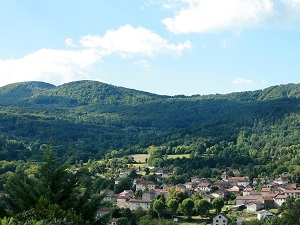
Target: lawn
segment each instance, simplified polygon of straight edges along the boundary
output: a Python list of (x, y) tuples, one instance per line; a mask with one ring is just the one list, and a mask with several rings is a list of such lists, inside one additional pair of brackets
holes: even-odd
[(132, 156), (137, 163), (145, 163), (147, 158), (148, 160), (150, 156), (150, 154), (133, 154), (128, 156)]
[[(148, 160), (150, 156), (150, 154), (133, 154), (128, 156), (132, 156), (137, 163), (145, 163), (147, 158)], [(185, 157), (186, 158), (190, 158), (190, 154), (174, 154), (172, 155), (167, 155), (167, 158), (170, 159), (181, 158)]]

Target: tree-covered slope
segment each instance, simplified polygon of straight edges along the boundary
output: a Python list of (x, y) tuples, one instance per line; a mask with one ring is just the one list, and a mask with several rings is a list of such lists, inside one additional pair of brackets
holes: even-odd
[[(296, 84), (280, 85), (257, 91), (234, 93), (223, 95), (189, 96), (162, 96), (93, 81), (77, 81), (58, 86), (37, 82), (27, 82), (10, 85), (0, 88), (0, 131), (2, 140), (15, 140), (31, 147), (29, 151), (12, 152), (8, 149), (1, 148), (1, 159), (12, 158), (35, 157), (40, 155), (39, 146), (50, 140), (59, 147), (59, 156), (73, 155), (78, 158), (98, 157), (108, 150), (117, 149), (142, 149), (152, 145), (162, 145), (174, 147), (184, 145), (192, 146), (196, 148), (205, 142), (213, 145), (223, 140), (230, 141), (236, 141), (242, 131), (246, 132), (249, 138), (255, 131), (254, 127), (263, 126), (265, 135), (271, 135), (272, 129), (268, 131), (269, 127), (281, 127), (289, 121), (299, 117), (300, 85)], [(293, 127), (287, 124), (285, 130), (298, 129), (298, 125)], [(258, 131), (256, 135), (260, 135)]]
[(7, 85), (0, 88), (0, 105), (17, 105), (23, 102), (25, 99), (30, 97), (38, 93), (51, 89), (55, 87), (54, 85), (42, 82), (23, 82), (19, 83), (16, 83)]

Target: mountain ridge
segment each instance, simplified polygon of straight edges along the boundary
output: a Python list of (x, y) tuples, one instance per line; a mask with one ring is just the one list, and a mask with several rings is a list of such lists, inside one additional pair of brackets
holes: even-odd
[[(2, 158), (12, 157), (16, 158), (29, 157), (37, 157), (39, 150), (39, 145), (50, 140), (56, 145), (62, 148), (60, 156), (75, 156), (75, 158), (99, 157), (109, 150), (116, 149), (142, 149), (152, 145), (181, 145), (185, 143), (194, 142), (205, 139), (209, 143), (219, 142), (223, 139), (235, 141), (241, 131), (246, 131), (250, 134), (255, 133), (254, 124), (279, 127), (287, 121), (295, 121), (296, 125), (300, 116), (300, 84), (279, 85), (256, 91), (238, 92), (221, 95), (173, 96), (158, 95), (146, 92), (114, 86), (96, 81), (85, 81), (72, 82), (57, 86), (41, 82), (26, 82), (8, 85), (0, 88), (0, 133), (4, 139), (11, 139), (31, 145), (35, 145), (36, 152), (27, 152), (16, 156), (9, 152)], [(77, 146), (75, 154), (70, 146)], [(85, 143), (80, 150), (78, 143)], [(299, 128), (295, 125), (293, 133)], [(266, 131), (268, 135), (272, 135), (271, 131)]]

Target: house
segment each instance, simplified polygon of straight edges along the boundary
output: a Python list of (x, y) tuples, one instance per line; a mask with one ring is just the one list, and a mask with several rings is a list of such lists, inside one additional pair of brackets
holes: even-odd
[(234, 186), (226, 190), (228, 191), (228, 192), (237, 194), (238, 193), (240, 192), (240, 188), (238, 186)]
[(275, 203), (272, 197), (264, 196), (263, 196), (258, 199), (258, 200), (263, 202), (265, 206), (266, 209), (270, 208), (274, 208), (275, 206), (274, 202)]
[(134, 196), (134, 192), (131, 190), (124, 190), (123, 192), (119, 193), (120, 196), (124, 196), (128, 198), (133, 198)]
[(197, 183), (189, 182), (187, 183), (186, 183), (183, 185), (187, 188), (185, 189), (193, 189), (197, 187)]
[(128, 198), (124, 196), (119, 196), (117, 199), (117, 207), (120, 208), (128, 208), (128, 202), (127, 204)]
[(118, 220), (120, 219), (118, 218), (112, 218), (109, 224), (112, 225), (116, 225)]
[(285, 195), (296, 198), (300, 198), (300, 190), (286, 190), (284, 191)]
[(274, 201), (276, 206), (278, 207), (282, 206), (282, 205), (286, 200), (288, 196), (286, 195), (278, 195), (274, 198), (273, 199)]
[(241, 186), (246, 187), (250, 184), (250, 180), (249, 177), (245, 176), (247, 177), (231, 177), (227, 179), (229, 183), (235, 183), (238, 185), (236, 186)]
[(148, 190), (152, 190), (155, 189), (155, 185), (153, 181), (138, 181), (140, 182), (136, 183), (136, 191), (140, 190), (144, 191)]
[(261, 201), (254, 201), (250, 202), (247, 206), (247, 212), (254, 213), (252, 212), (256, 212), (265, 208), (265, 204)]
[(228, 225), (229, 221), (229, 219), (224, 213), (220, 213), (216, 215), (213, 217), (213, 223), (211, 224), (216, 225)]
[(154, 200), (156, 197), (157, 196), (155, 190), (149, 190), (151, 191), (144, 192), (142, 195), (142, 200)]
[(253, 191), (253, 188), (245, 188), (243, 191), (243, 196), (249, 196), (251, 191)]
[(162, 178), (166, 178), (171, 175), (173, 174), (169, 172), (162, 169), (160, 169), (156, 171), (155, 174), (162, 177)]
[(196, 183), (200, 181), (198, 177), (191, 177), (191, 182)]
[(270, 187), (266, 187), (261, 189), (261, 193), (264, 197), (265, 196), (271, 193), (271, 188)]
[(249, 194), (249, 196), (253, 196), (260, 197), (262, 196), (262, 193), (261, 192), (251, 191)]
[(211, 203), (215, 197), (213, 195), (209, 194), (206, 195), (202, 198), (204, 199)]
[(276, 216), (276, 215), (266, 210), (260, 210), (262, 211), (258, 211), (257, 215), (257, 219), (260, 220), (262, 220), (269, 216)]
[(152, 200), (144, 200), (132, 199), (128, 201), (128, 203), (130, 210), (135, 210), (139, 208), (140, 207), (145, 210), (151, 209), (150, 208), (153, 202)]
[(271, 193), (276, 194), (283, 194), (283, 192), (281, 188), (276, 187), (272, 187), (271, 189)]
[(232, 185), (227, 181), (217, 181), (213, 183), (213, 186), (218, 187), (220, 189), (227, 189), (231, 187)]
[(210, 183), (206, 182), (201, 182), (199, 183), (198, 183), (197, 187), (198, 191), (202, 193), (206, 193), (211, 191), (211, 187), (212, 187)]
[(119, 194), (107, 194), (103, 199), (103, 201), (112, 202), (117, 202), (117, 198), (119, 197)]
[(236, 201), (236, 205), (246, 205), (253, 201), (259, 200), (258, 199), (258, 197), (256, 196), (237, 196)]
[(275, 185), (276, 184), (283, 185), (289, 183), (289, 182), (288, 178), (282, 177), (280, 177), (274, 180)]
[(166, 197), (167, 199), (168, 191), (164, 189), (154, 189), (153, 191), (155, 192), (156, 196), (160, 195), (164, 195), (165, 199)]
[(221, 190), (218, 190), (212, 193), (212, 194), (216, 199), (217, 197), (226, 198), (229, 194), (229, 192), (228, 191), (224, 189), (219, 189)]
[(110, 213), (111, 211), (109, 208), (105, 207), (101, 208), (97, 211), (96, 217), (99, 218), (104, 216)]

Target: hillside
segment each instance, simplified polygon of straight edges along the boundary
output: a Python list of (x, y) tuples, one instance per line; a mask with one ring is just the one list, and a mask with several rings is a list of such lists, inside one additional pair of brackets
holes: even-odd
[[(27, 82), (8, 85), (0, 88), (0, 114), (1, 150), (0, 159), (20, 159), (25, 158), (38, 159), (41, 154), (40, 148), (41, 144), (51, 141), (57, 148), (59, 156), (73, 156), (77, 159), (85, 159), (99, 157), (109, 150), (118, 150), (122, 149), (131, 152), (141, 151), (151, 145), (164, 146), (174, 151), (175, 147), (188, 146), (187, 151), (190, 152), (203, 146), (212, 146), (222, 141), (231, 142), (237, 142), (239, 136), (244, 132), (246, 141), (249, 145), (252, 135), (265, 136), (264, 140), (278, 140), (273, 129), (292, 144), (300, 144), (297, 137), (300, 123), (299, 117), (300, 85), (296, 84), (279, 85), (262, 90), (221, 95), (193, 96), (162, 96), (93, 81), (77, 81), (58, 86), (40, 82)], [(7, 141), (13, 142), (12, 147), (7, 147)], [(19, 150), (12, 150), (16, 144)]]

